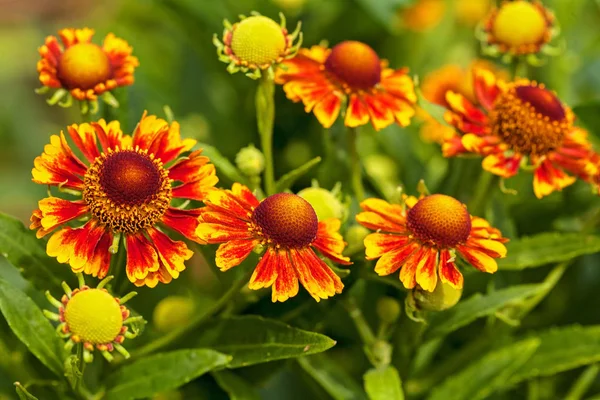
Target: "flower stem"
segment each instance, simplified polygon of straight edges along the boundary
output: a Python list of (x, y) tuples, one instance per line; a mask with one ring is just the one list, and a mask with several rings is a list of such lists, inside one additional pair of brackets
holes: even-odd
[(366, 346), (370, 346), (376, 341), (376, 337), (372, 330), (368, 324), (362, 312), (356, 303), (355, 299), (349, 296), (341, 302), (342, 304), (347, 311), (354, 324), (358, 331), (359, 335)]
[(189, 321), (187, 325), (179, 328), (165, 335), (160, 337), (137, 350), (132, 353), (132, 359), (136, 357), (140, 357), (154, 352), (170, 345), (191, 331), (199, 327), (212, 317), (223, 309), (239, 292), (248, 281), (254, 269), (251, 270), (234, 283), (222, 296), (219, 300), (212, 305), (205, 313), (199, 314)]
[(568, 393), (565, 398), (565, 400), (580, 400), (585, 394), (589, 389), (594, 382), (597, 376), (600, 371), (600, 367), (598, 364), (594, 364), (587, 367), (581, 374), (570, 389)]
[(476, 185), (475, 192), (468, 205), (469, 213), (475, 216), (483, 217), (487, 206), (499, 181), (499, 177), (497, 176), (482, 170), (481, 174)]
[(258, 130), (261, 142), (261, 148), (265, 158), (265, 165), (264, 178), (265, 188), (267, 195), (271, 195), (275, 193), (275, 185), (272, 141), (273, 135), (273, 129), (275, 110), (274, 97), (275, 87), (273, 77), (265, 72), (259, 81), (255, 99), (257, 119)]
[(356, 198), (358, 202), (364, 201), (365, 195), (362, 179), (362, 171), (357, 146), (357, 141), (358, 137), (356, 128), (351, 128), (349, 127), (347, 131), (348, 149), (350, 160), (350, 168), (352, 187)]

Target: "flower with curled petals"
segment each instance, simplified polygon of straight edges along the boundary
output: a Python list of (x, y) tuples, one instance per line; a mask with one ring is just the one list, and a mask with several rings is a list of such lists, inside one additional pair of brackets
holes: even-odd
[(365, 125), (370, 121), (375, 129), (380, 130), (395, 122), (402, 126), (407, 126), (415, 112), (416, 97), (413, 80), (408, 76), (406, 68), (395, 70), (388, 67), (387, 61), (381, 60), (375, 51), (366, 44), (355, 41), (344, 41), (329, 49), (321, 45), (300, 49), (296, 57), (283, 62), (276, 72), (276, 83), (282, 84), (287, 97), (294, 102), (302, 101), (306, 112), (313, 112), (320, 123), (326, 128), (331, 127), (340, 114), (343, 105), (344, 122), (347, 127), (354, 127)]
[(87, 108), (88, 101), (93, 112), (97, 109), (97, 97), (102, 94), (108, 105), (119, 106), (114, 97), (110, 95), (110, 91), (118, 87), (130, 85), (134, 82), (133, 72), (139, 64), (138, 59), (132, 55), (132, 49), (127, 42), (110, 33), (105, 37), (102, 47), (92, 42), (94, 30), (87, 28), (79, 29), (69, 28), (60, 30), (58, 34), (62, 43), (54, 36), (48, 36), (39, 50), (41, 58), (37, 65), (40, 82), (45, 86), (37, 92), (44, 92), (52, 88), (57, 90), (48, 102), (52, 104), (58, 103), (63, 106), (69, 106), (74, 98), (83, 102)]
[(554, 14), (539, 1), (515, 0), (517, 1), (503, 1), (499, 7), (494, 7), (478, 28), (476, 34), (481, 43), (483, 53), (492, 56), (502, 56), (505, 62), (510, 62), (514, 56), (526, 56), (528, 61), (536, 66), (540, 63), (535, 54), (541, 53), (549, 55), (558, 54), (556, 49), (549, 44), (559, 33)]
[(390, 204), (383, 200), (371, 198), (361, 202), (362, 213), (357, 214), (356, 219), (361, 225), (376, 231), (365, 237), (366, 259), (378, 259), (374, 270), (379, 276), (390, 275), (400, 269), (400, 279), (406, 288), (411, 289), (418, 285), (424, 290), (431, 292), (435, 289), (439, 279), (455, 288), (463, 288), (463, 276), (456, 266), (455, 261), (458, 255), (482, 272), (493, 273), (498, 269), (495, 259), (506, 255), (505, 240), (497, 229), (493, 228), (484, 219), (470, 215), (465, 205), (452, 197), (440, 194), (436, 194), (417, 198), (411, 196), (404, 198), (404, 205)]
[[(181, 139), (178, 122), (170, 124), (161, 119), (144, 114), (132, 136), (123, 134), (117, 121), (107, 123), (102, 119), (96, 122), (68, 126), (67, 134), (84, 158), (84, 162), (72, 151), (65, 134), (53, 135), (43, 154), (34, 160), (33, 182), (58, 188), (59, 192), (74, 195), (76, 199), (70, 200), (52, 196), (41, 200), (31, 218), (31, 228), (36, 229), (38, 239), (54, 231), (47, 244), (47, 253), (62, 263), (68, 263), (74, 272), (81, 272), (102, 278), (107, 275), (112, 254), (116, 252), (122, 237), (127, 251), (126, 272), (129, 280), (138, 286), (155, 287), (159, 281), (167, 284), (185, 269), (184, 261), (190, 259), (193, 253), (184, 242), (171, 240), (163, 231), (163, 227), (176, 231), (191, 240), (201, 242), (195, 233), (199, 209), (184, 209), (171, 203), (180, 199), (201, 201), (217, 182), (214, 165), (197, 149), (185, 157), (179, 157), (194, 146), (197, 141), (190, 139)], [(83, 219), (87, 221), (80, 227), (66, 226), (68, 222)]]
[(314, 249), (318, 250), (322, 255), (340, 264), (351, 264), (348, 258), (341, 255), (345, 244), (339, 232), (340, 220), (333, 218), (319, 221), (313, 208), (306, 200), (294, 194), (286, 193), (274, 194), (260, 201), (243, 185), (235, 183), (231, 190), (214, 190), (209, 193), (204, 201), (206, 205), (200, 212), (200, 223), (197, 229), (198, 236), (207, 243), (220, 244), (216, 254), (216, 264), (223, 272), (238, 265), (259, 245), (265, 248), (265, 252), (255, 269), (249, 283), (249, 288), (255, 290), (272, 286), (272, 302), (283, 301), (298, 294), (299, 287), (298, 280), (317, 302), (342, 292), (343, 284), (340, 279), (324, 261), (315, 253)]
[[(256, 79), (260, 78), (265, 72), (272, 76), (274, 68), (283, 61), (294, 56), (303, 41), (300, 22), (294, 32), (289, 33), (286, 27), (286, 21), (284, 15), (280, 13), (281, 23), (277, 23), (273, 20), (254, 12), (250, 17), (241, 16), (241, 20), (232, 25), (229, 21), (224, 20), (224, 29), (222, 41), (214, 34), (213, 43), (217, 48), (219, 60), (228, 64), (227, 71), (232, 74), (241, 71), (251, 78)], [(298, 42), (294, 44), (297, 38)]]
[(486, 170), (503, 178), (508, 178), (516, 175), (521, 167), (534, 171), (533, 189), (536, 197), (541, 198), (555, 191), (559, 191), (577, 180), (566, 172), (587, 180), (598, 171), (591, 159), (594, 154), (585, 131), (573, 126), (574, 117), (572, 111), (558, 99), (555, 93), (547, 89), (544, 85), (524, 79), (519, 79), (508, 83), (496, 78), (490, 71), (476, 70), (474, 77), (474, 88), (479, 108), (464, 96), (449, 90), (446, 95), (449, 110), (445, 115), (446, 121), (456, 129), (457, 133), (446, 138), (442, 147), (444, 156), (449, 157), (464, 154), (477, 154), (484, 157), (482, 167)]

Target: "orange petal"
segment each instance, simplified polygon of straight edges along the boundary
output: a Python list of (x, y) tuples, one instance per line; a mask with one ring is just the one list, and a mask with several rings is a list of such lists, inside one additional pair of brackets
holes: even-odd
[(58, 33), (62, 41), (67, 48), (78, 43), (89, 43), (94, 35), (94, 30), (87, 28), (80, 29), (70, 28), (64, 28), (66, 29), (61, 29)]
[(420, 247), (410, 255), (402, 267), (400, 273), (400, 279), (401, 281), (407, 289), (413, 289), (416, 285), (416, 277), (417, 267), (423, 258), (427, 251), (426, 247)]
[(84, 123), (80, 125), (74, 124), (67, 128), (69, 135), (75, 144), (81, 151), (90, 164), (94, 162), (96, 158), (100, 156), (100, 153), (98, 149), (96, 138), (96, 132), (92, 125)]
[(433, 248), (427, 248), (425, 251), (416, 268), (416, 282), (420, 285), (423, 290), (433, 292), (437, 284), (437, 270), (436, 272), (438, 250)]
[(187, 238), (194, 241), (204, 244), (204, 243), (196, 234), (196, 230), (199, 224), (198, 216), (200, 215), (200, 209), (192, 209), (188, 210), (169, 207), (163, 216), (161, 221), (168, 227), (180, 233)]
[(92, 122), (91, 124), (105, 153), (110, 149), (114, 149), (117, 147), (123, 148), (127, 147), (131, 138), (130, 136), (124, 136), (121, 129), (119, 121), (112, 121), (107, 124), (104, 119), (101, 119), (97, 122)]
[(444, 249), (440, 251), (440, 257), (438, 271), (439, 269), (439, 276), (441, 281), (448, 284), (456, 289), (461, 289), (463, 286), (463, 276), (456, 266), (454, 262), (455, 261), (451, 261), (451, 255), (449, 251)]
[(178, 198), (190, 199), (199, 201), (203, 201), (206, 197), (208, 192), (212, 190), (214, 186), (218, 183), (218, 178), (216, 175), (215, 166), (212, 164), (207, 164), (193, 171), (193, 175), (188, 176), (190, 180), (186, 181), (181, 185), (177, 186), (172, 189), (172, 193), (173, 197)]
[(403, 247), (408, 243), (410, 239), (408, 235), (401, 235), (381, 233), (373, 233), (366, 236), (364, 240), (366, 258), (370, 260), (378, 258), (388, 253), (399, 249)]
[(337, 93), (333, 92), (329, 92), (326, 96), (321, 99), (316, 105), (313, 110), (314, 113), (319, 122), (326, 128), (330, 128), (333, 124), (337, 118), (339, 114), (341, 106), (341, 99)]
[(363, 100), (359, 95), (352, 93), (348, 101), (348, 105), (344, 122), (346, 126), (351, 127), (356, 127), (364, 125), (369, 121), (369, 110), (366, 104)]
[(88, 168), (74, 154), (66, 141), (64, 134), (61, 132), (60, 136), (56, 135), (52, 135), (50, 139), (50, 144), (46, 145), (43, 153), (34, 160), (34, 168), (32, 172), (34, 182), (40, 184), (57, 186), (59, 185), (78, 190), (83, 190), (83, 182), (81, 178), (86, 174)]
[(469, 238), (465, 245), (466, 246), (477, 250), (483, 252), (491, 257), (496, 258), (502, 258), (506, 256), (507, 250), (504, 244), (496, 240), (490, 240), (473, 238)]
[(562, 170), (555, 167), (550, 160), (546, 159), (535, 169), (533, 185), (534, 191), (537, 198), (541, 198), (555, 191), (560, 191), (564, 188), (572, 184), (576, 181), (576, 178), (568, 175)]
[(220, 245), (216, 253), (216, 264), (221, 271), (225, 271), (240, 264), (252, 251), (259, 241), (246, 239), (244, 240), (230, 240)]
[(40, 225), (46, 233), (67, 222), (77, 218), (87, 213), (88, 209), (87, 205), (83, 200), (75, 201), (70, 201), (55, 197), (50, 197), (38, 201), (39, 209), (41, 214)]
[(173, 279), (178, 279), (180, 272), (185, 271), (185, 261), (189, 260), (193, 255), (193, 253), (183, 241), (174, 241), (168, 237), (168, 236), (154, 228), (148, 228), (147, 232), (154, 245), (156, 251), (160, 262), (166, 269)]
[(485, 125), (487, 122), (487, 116), (477, 108), (463, 95), (449, 90), (446, 94), (446, 100), (451, 109), (473, 123), (480, 125)]
[(152, 115), (148, 115), (145, 111), (141, 119), (134, 132), (133, 139), (133, 147), (138, 146), (143, 149), (147, 149), (150, 154), (154, 154), (155, 158), (160, 158), (164, 164), (170, 162), (182, 153), (191, 149), (197, 142), (192, 139), (181, 140), (178, 122), (174, 122), (170, 125), (164, 120)]
[(236, 229), (227, 227), (221, 224), (209, 223), (205, 223), (201, 222), (198, 226), (195, 233), (200, 240), (212, 244), (216, 244), (239, 239), (252, 239), (252, 234), (246, 229)]
[(158, 271), (160, 266), (157, 253), (152, 244), (140, 231), (138, 233), (126, 236), (127, 261), (126, 270), (127, 275), (130, 281), (139, 286), (144, 285), (144, 281), (150, 272)]
[(384, 88), (386, 92), (392, 94), (392, 95), (401, 99), (405, 99), (409, 103), (415, 104), (417, 100), (413, 79), (407, 74), (408, 70), (406, 69), (393, 70), (388, 68), (383, 70), (380, 85)]
[(374, 198), (370, 198), (365, 200), (360, 203), (361, 208), (365, 211), (372, 211), (377, 213), (384, 217), (388, 218), (394, 222), (399, 225), (405, 225), (406, 221), (405, 214), (404, 210), (402, 206), (397, 204), (391, 204), (381, 199)]
[(272, 287), (272, 302), (283, 302), (292, 297), (296, 296), (299, 290), (298, 277), (290, 258), (290, 256), (286, 250), (273, 250), (274, 254), (273, 261), (268, 261), (275, 264), (277, 277)]
[(239, 201), (232, 191), (220, 189), (216, 189), (208, 192), (204, 200), (204, 203), (217, 210), (238, 218), (244, 219), (248, 217), (248, 213), (252, 211), (251, 209), (247, 209), (245, 204)]
[(318, 303), (321, 299), (325, 299), (341, 292), (343, 288), (343, 284), (338, 276), (316, 255), (312, 249), (309, 248), (305, 249), (289, 249), (292, 263), (300, 281), (304, 287)]
[(260, 202), (254, 195), (250, 189), (244, 185), (236, 182), (232, 186), (231, 193), (235, 196), (237, 200), (246, 210), (250, 210), (258, 206)]
[(493, 105), (497, 97), (504, 91), (500, 82), (498, 82), (494, 73), (486, 69), (477, 69), (473, 71), (474, 85), (474, 90), (478, 101), (485, 109), (489, 111), (493, 109)]
[[(255, 290), (270, 287), (276, 280), (278, 276), (278, 268), (279, 256), (277, 256), (277, 250), (271, 247), (269, 247), (258, 263), (249, 282), (248, 289)], [(282, 257), (287, 257), (287, 254), (283, 253)], [(278, 301), (274, 296), (273, 302)]]
[(492, 273), (496, 272), (498, 268), (495, 260), (491, 257), (483, 252), (477, 250), (463, 245), (458, 245), (457, 249), (462, 257), (476, 268), (483, 272)]
[(397, 224), (376, 212), (362, 212), (356, 215), (356, 221), (367, 228), (374, 230), (381, 230), (389, 232), (393, 232), (402, 233), (406, 232), (405, 226)]
[(497, 153), (495, 154), (490, 154), (482, 160), (482, 165), (483, 169), (493, 174), (506, 178), (512, 177), (518, 173), (520, 166), (522, 156), (518, 154), (513, 155), (508, 157), (501, 153)]
[[(407, 261), (420, 246), (418, 242), (408, 242), (404, 247), (400, 247), (385, 254), (378, 260), (375, 266), (375, 271), (379, 276), (383, 276), (391, 274), (395, 272), (407, 262)], [(401, 275), (402, 277), (402, 270)]]
[(330, 218), (323, 221), (319, 221), (317, 235), (312, 245), (320, 251), (325, 256), (338, 263), (346, 265), (352, 264), (349, 258), (342, 255), (342, 253), (346, 245), (338, 231), (341, 225), (340, 219), (334, 218)]
[(377, 95), (364, 95), (363, 98), (367, 106), (369, 116), (372, 124), (376, 131), (378, 131), (392, 124), (395, 120), (394, 115), (392, 112), (390, 106), (383, 102), (380, 95), (376, 94)]

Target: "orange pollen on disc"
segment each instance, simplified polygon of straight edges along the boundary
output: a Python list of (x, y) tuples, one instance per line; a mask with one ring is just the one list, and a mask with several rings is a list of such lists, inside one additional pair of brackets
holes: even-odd
[(305, 200), (299, 196), (287, 193), (280, 193), (268, 197), (262, 201), (252, 214), (252, 220), (254, 224), (257, 235), (264, 237), (266, 243), (271, 243), (277, 246), (292, 248), (301, 248), (310, 245), (316, 237), (318, 228), (318, 221), (316, 213), (310, 204)]
[(91, 43), (78, 43), (66, 49), (64, 53), (60, 57), (57, 68), (57, 75), (62, 84), (69, 89), (80, 89), (84, 90), (93, 89), (97, 84), (105, 82), (112, 77), (112, 68), (110, 60), (105, 51), (98, 45)]
[(568, 111), (552, 92), (533, 82), (531, 83), (513, 86), (506, 92), (498, 97), (490, 114), (490, 119), (493, 133), (502, 138), (513, 150), (523, 154), (538, 156), (546, 154), (560, 147), (566, 134), (571, 127), (571, 123)]
[(372, 48), (365, 44), (357, 41), (344, 41), (333, 47), (324, 65), (325, 70), (351, 89), (362, 89), (364, 90), (372, 88), (380, 82), (381, 78), (381, 62), (377, 54)]
[(90, 207), (92, 214), (102, 222), (116, 232), (134, 233), (154, 225), (162, 216), (169, 206), (172, 197), (171, 184), (167, 170), (163, 168), (162, 162), (146, 151), (138, 148), (122, 150), (118, 148), (98, 157), (89, 169), (84, 178), (85, 188), (83, 194), (83, 198)]
[(407, 225), (412, 234), (419, 240), (425, 243), (434, 245), (443, 248), (452, 248), (468, 239), (471, 229), (471, 218), (467, 210), (465, 205), (452, 197), (440, 194), (435, 194), (423, 198), (416, 203), (407, 213)]

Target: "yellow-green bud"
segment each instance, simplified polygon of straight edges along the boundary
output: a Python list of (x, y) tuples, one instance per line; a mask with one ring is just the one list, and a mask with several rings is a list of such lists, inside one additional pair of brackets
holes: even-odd
[(319, 221), (320, 221), (330, 218), (334, 218), (343, 219), (345, 212), (345, 207), (342, 203), (336, 196), (326, 189), (314, 187), (304, 189), (296, 194), (309, 202), (315, 211)]
[(353, 224), (347, 230), (344, 236), (344, 238), (348, 244), (344, 252), (347, 255), (351, 255), (356, 253), (365, 249), (364, 242), (365, 237), (371, 232), (366, 228), (361, 225)]
[(389, 183), (396, 182), (398, 179), (398, 167), (395, 161), (388, 156), (380, 154), (371, 154), (364, 159), (364, 166), (367, 173), (370, 176), (374, 179)]
[(187, 324), (189, 320), (192, 316), (195, 310), (195, 305), (192, 299), (181, 296), (170, 296), (160, 301), (153, 311), (153, 318), (154, 326), (159, 332), (166, 333), (178, 328)]
[(242, 148), (237, 154), (235, 160), (237, 166), (240, 171), (245, 175), (250, 177), (259, 175), (263, 172), (265, 165), (265, 158), (261, 151), (252, 145)]
[(376, 306), (376, 311), (378, 316), (381, 321), (387, 324), (392, 324), (396, 322), (400, 315), (401, 310), (399, 302), (395, 298), (385, 296), (378, 299)]
[(429, 292), (418, 288), (413, 289), (412, 295), (413, 295), (417, 308), (421, 310), (434, 311), (440, 311), (448, 309), (457, 304), (461, 297), (462, 293), (462, 289), (456, 289), (449, 284), (438, 281), (438, 282), (433, 292)]

